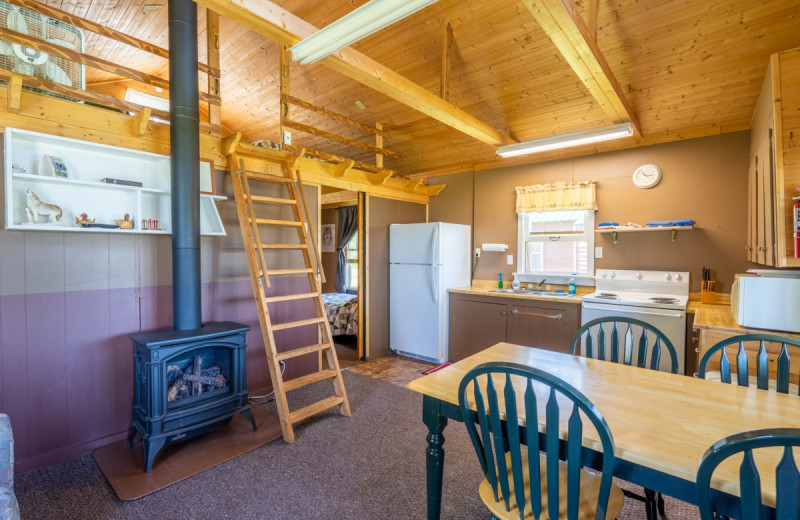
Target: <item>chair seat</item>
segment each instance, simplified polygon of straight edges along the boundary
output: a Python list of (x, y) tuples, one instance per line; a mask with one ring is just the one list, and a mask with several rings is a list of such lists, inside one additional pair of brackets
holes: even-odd
[[(479, 490), (481, 498), (489, 510), (498, 518), (505, 520), (519, 520), (520, 516), (514, 497), (514, 483), (511, 471), (510, 453), (506, 457), (510, 487), (510, 511), (506, 511), (505, 503), (501, 496), (499, 502), (495, 502), (494, 495), (491, 485), (485, 478), (480, 485)], [(601, 484), (601, 475), (582, 469), (580, 483), (579, 520), (594, 520), (599, 489)], [(623, 492), (616, 484), (612, 483), (607, 510), (606, 519), (614, 519), (622, 509), (624, 500)], [(559, 518), (567, 518), (566, 492), (567, 488), (567, 464), (560, 460), (559, 469), (559, 493), (563, 498), (559, 506)], [(547, 511), (547, 492), (546, 459), (545, 455), (540, 455), (540, 462), (542, 489), (542, 513), (539, 520), (550, 520)], [(528, 451), (524, 450), (521, 452), (523, 464), (523, 478), (527, 496), (530, 491), (530, 476), (528, 470)], [(524, 519), (534, 518), (530, 505), (527, 503)]]
[[(706, 372), (705, 379), (707, 380), (719, 382), (721, 381), (721, 372), (717, 370)], [(757, 389), (757, 376), (751, 374), (748, 378), (749, 386)], [(776, 391), (777, 385), (777, 381), (772, 378), (768, 380), (768, 390), (772, 391)], [(797, 395), (799, 389), (797, 384), (789, 383), (789, 394)], [(731, 376), (731, 384), (738, 385), (738, 378), (736, 372), (732, 371)]]

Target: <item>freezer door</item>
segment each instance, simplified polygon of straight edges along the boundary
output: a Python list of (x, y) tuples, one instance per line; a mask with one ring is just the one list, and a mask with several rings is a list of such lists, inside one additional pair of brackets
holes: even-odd
[(441, 266), (392, 264), (390, 270), (390, 348), (400, 353), (432, 361), (439, 362), (446, 358), (446, 340), (445, 333), (446, 317), (442, 312), (444, 296), (441, 291)]
[(393, 224), (389, 226), (390, 243), (389, 248), (389, 262), (393, 264), (429, 264), (440, 263), (440, 223), (422, 223), (418, 224)]

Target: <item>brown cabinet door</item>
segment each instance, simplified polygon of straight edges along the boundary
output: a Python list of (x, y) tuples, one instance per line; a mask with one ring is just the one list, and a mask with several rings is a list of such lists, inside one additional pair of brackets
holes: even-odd
[(455, 293), (450, 295), (449, 348), (449, 354), (448, 361), (455, 362), (506, 340), (506, 311), (507, 307), (505, 303), (493, 303), (476, 300)]
[(692, 377), (697, 377), (697, 373), (699, 362), (699, 350), (698, 334), (693, 330), (693, 326), (695, 314), (691, 313), (687, 313), (686, 328), (686, 352), (685, 375)]
[(511, 343), (561, 352), (569, 353), (571, 339), (580, 326), (580, 306), (573, 304), (550, 304), (544, 303), (535, 305), (509, 305), (509, 311), (506, 330), (507, 341)]

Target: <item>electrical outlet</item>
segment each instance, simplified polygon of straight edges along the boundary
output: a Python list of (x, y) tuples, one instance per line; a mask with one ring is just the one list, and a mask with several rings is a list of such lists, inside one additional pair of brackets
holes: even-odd
[(509, 265), (513, 265), (514, 263), (514, 255), (507, 255), (507, 264)]
[(287, 130), (284, 130), (283, 132), (282, 141), (283, 139), (283, 144), (291, 145), (291, 132)]
[(475, 251), (475, 258), (480, 258), (481, 254), (481, 250), (480, 248), (476, 248)]
[(595, 258), (600, 259), (604, 258), (603, 257), (603, 249), (601, 246), (597, 246), (596, 248), (595, 246)]

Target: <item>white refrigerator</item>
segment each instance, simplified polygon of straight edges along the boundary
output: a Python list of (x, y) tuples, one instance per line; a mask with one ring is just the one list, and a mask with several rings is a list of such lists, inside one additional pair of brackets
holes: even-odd
[(390, 299), (390, 348), (399, 354), (440, 363), (448, 361), (449, 298), (447, 289), (471, 284), (471, 239), (470, 226), (439, 222), (415, 224), (394, 224), (389, 227)]

